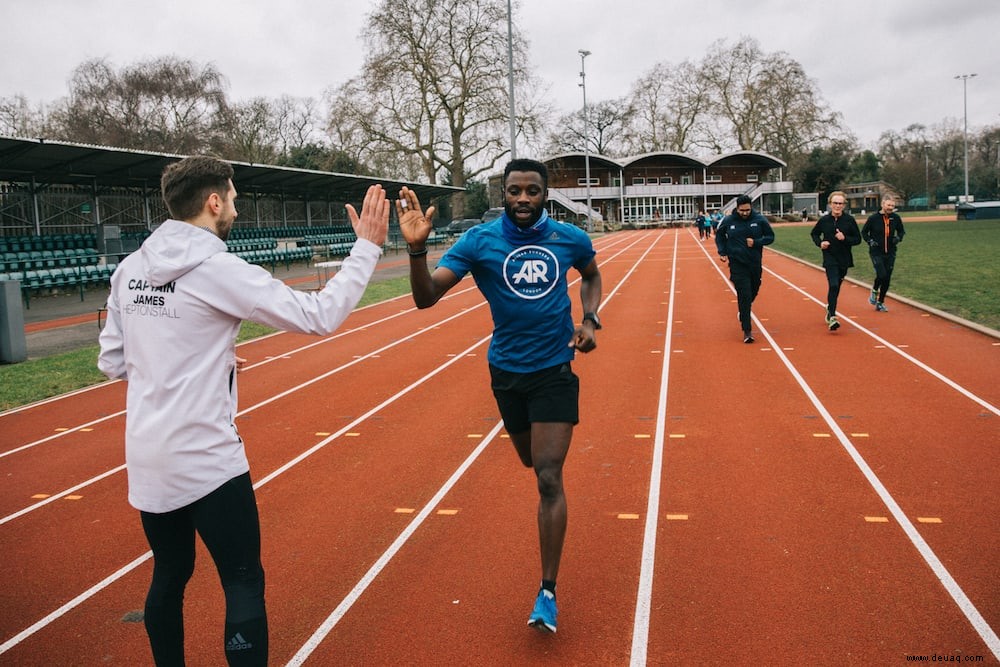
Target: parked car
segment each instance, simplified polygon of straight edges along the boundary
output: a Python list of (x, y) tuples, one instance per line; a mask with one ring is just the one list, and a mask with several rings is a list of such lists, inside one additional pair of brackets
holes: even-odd
[(475, 225), (481, 224), (482, 220), (475, 218), (470, 219), (456, 219), (451, 221), (445, 229), (446, 233), (450, 235), (460, 235)]
[(498, 208), (491, 208), (484, 212), (481, 217), (481, 221), (485, 223), (493, 220), (500, 217), (505, 210), (501, 207)]

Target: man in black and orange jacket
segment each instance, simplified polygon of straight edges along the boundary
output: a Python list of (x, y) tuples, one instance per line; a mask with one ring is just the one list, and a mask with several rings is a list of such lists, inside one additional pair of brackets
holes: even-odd
[(884, 304), (894, 266), (898, 244), (902, 241), (905, 231), (901, 218), (895, 211), (895, 200), (888, 196), (882, 199), (881, 210), (873, 214), (868, 218), (861, 231), (864, 242), (868, 244), (870, 256), (876, 275), (869, 299), (869, 303), (875, 306), (877, 311), (884, 312), (888, 310)]

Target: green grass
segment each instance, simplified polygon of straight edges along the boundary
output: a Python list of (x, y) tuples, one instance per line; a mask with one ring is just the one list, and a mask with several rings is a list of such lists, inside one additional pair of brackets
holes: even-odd
[[(890, 292), (913, 299), (927, 305), (993, 329), (1000, 330), (1000, 279), (997, 268), (997, 255), (1000, 250), (1000, 220), (914, 222), (906, 223), (906, 236), (898, 251)], [(816, 264), (821, 264), (821, 251), (812, 243), (809, 226), (784, 227), (776, 224), (773, 248)], [(862, 244), (854, 248), (855, 267), (850, 270), (849, 276), (868, 283), (874, 280), (874, 272), (868, 256), (867, 247)]]
[[(948, 210), (934, 209), (932, 210), (920, 210), (900, 212), (898, 213), (905, 222), (908, 218), (915, 217), (926, 217), (947, 218), (954, 221), (957, 213), (953, 210)], [(863, 224), (864, 220), (859, 220), (859, 224)]]
[[(16, 364), (0, 365), (0, 411), (7, 410), (98, 383), (107, 379), (96, 369), (99, 346), (93, 345), (76, 350)], [(358, 306), (362, 306), (386, 300), (409, 292), (409, 280), (407, 276), (369, 283)], [(237, 342), (251, 340), (272, 333), (273, 329), (253, 322), (243, 321)]]

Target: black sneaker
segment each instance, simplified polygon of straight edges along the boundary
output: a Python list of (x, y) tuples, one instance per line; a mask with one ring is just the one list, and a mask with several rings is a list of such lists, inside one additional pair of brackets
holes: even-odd
[(750, 344), (755, 342), (754, 338), (750, 332), (745, 332), (744, 334), (744, 338), (743, 342), (746, 344)]

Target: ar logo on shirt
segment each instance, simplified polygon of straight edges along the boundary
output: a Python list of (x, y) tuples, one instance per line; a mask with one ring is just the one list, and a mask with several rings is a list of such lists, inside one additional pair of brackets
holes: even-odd
[(541, 246), (521, 246), (508, 255), (503, 264), (503, 277), (509, 289), (523, 299), (537, 299), (543, 297), (554, 288), (560, 275), (558, 258), (549, 250)]

